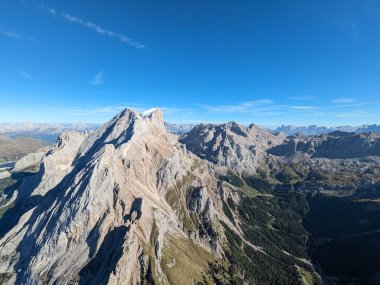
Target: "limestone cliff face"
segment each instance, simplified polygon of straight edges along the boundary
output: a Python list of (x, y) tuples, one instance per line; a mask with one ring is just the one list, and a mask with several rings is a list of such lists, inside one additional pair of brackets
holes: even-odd
[[(380, 135), (377, 133), (363, 133), (359, 134), (337, 131), (317, 136), (306, 136), (301, 134), (297, 134), (287, 137), (283, 144), (278, 145), (268, 149), (268, 153), (278, 158), (278, 167), (273, 169), (272, 176), (279, 178), (281, 182), (287, 183), (286, 189), (309, 190), (330, 190), (345, 191), (352, 194), (355, 190), (366, 188), (372, 188), (380, 179)], [(289, 185), (290, 181), (298, 181), (293, 185)]]
[[(218, 224), (216, 216), (224, 217), (217, 196), (217, 183), (211, 166), (186, 150), (177, 140), (175, 136), (166, 132), (161, 111), (156, 110), (143, 114), (126, 109), (96, 131), (89, 133), (70, 132), (62, 135), (54, 148), (43, 157), (39, 174), (26, 178), (14, 194), (15, 200), (20, 199), (21, 217), (0, 240), (0, 272), (9, 275), (8, 284), (140, 284), (145, 280), (153, 280), (161, 284), (190, 284), (202, 275), (213, 252), (216, 257), (221, 253), (220, 247), (211, 232)], [(209, 232), (202, 230), (205, 222), (208, 226)]]
[(234, 122), (217, 125), (207, 124), (209, 125), (197, 125), (188, 133), (184, 135), (180, 141), (186, 145), (187, 149), (200, 157), (205, 159), (220, 166), (224, 166), (238, 171), (242, 171), (246, 170), (250, 172), (255, 172), (257, 168), (264, 167), (265, 163), (268, 158), (266, 154), (267, 149), (281, 144), (286, 137), (282, 134), (275, 135), (270, 132), (260, 128), (253, 124), (248, 127), (243, 126)]
[(267, 151), (270, 153), (279, 156), (289, 156), (293, 155), (297, 152), (304, 153), (313, 158), (318, 157), (332, 159), (338, 159), (361, 158), (368, 156), (380, 156), (380, 135), (377, 133), (363, 133), (359, 134), (336, 131), (331, 133), (318, 136), (307, 136), (300, 134), (296, 134), (287, 138), (282, 145), (275, 146)]

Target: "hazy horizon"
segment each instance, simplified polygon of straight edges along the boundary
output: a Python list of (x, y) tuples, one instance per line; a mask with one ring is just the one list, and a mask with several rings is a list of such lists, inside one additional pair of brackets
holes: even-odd
[[(183, 122), (179, 121), (172, 121), (166, 120), (164, 115), (165, 123), (181, 125), (187, 125), (210, 124), (221, 124), (231, 122), (236, 122), (242, 125), (247, 126), (251, 124), (255, 124), (262, 128), (275, 129), (279, 127), (285, 126), (286, 127), (290, 126), (295, 127), (308, 127), (312, 126), (321, 127), (331, 128), (344, 127), (356, 127), (376, 125), (380, 125), (375, 123), (374, 124), (342, 125), (329, 125), (307, 124), (281, 124), (277, 125), (273, 124), (274, 125), (268, 124), (258, 124), (255, 122), (241, 122), (236, 120), (220, 121), (187, 121)], [(61, 125), (65, 127), (70, 127), (76, 124), (84, 124), (93, 127), (102, 125), (114, 117), (117, 113), (110, 117), (110, 118), (103, 122), (94, 122), (78, 121), (68, 122), (60, 121), (44, 121), (46, 122), (38, 121), (10, 121), (8, 122), (4, 121), (0, 121), (0, 125), (13, 125), (11, 124), (18, 125), (24, 124), (43, 125)]]

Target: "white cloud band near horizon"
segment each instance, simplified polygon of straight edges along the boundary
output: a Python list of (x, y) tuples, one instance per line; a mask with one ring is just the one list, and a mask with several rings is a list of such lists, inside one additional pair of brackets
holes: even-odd
[(333, 99), (331, 102), (334, 104), (341, 104), (348, 103), (352, 103), (356, 101), (354, 98), (336, 98), (338, 99)]

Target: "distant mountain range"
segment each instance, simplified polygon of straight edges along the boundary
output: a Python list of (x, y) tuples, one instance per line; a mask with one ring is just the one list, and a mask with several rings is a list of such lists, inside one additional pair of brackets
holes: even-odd
[[(19, 123), (0, 123), (0, 135), (5, 135), (12, 138), (24, 136), (25, 137), (30, 137), (47, 141), (55, 142), (61, 132), (73, 130), (79, 131), (94, 130), (98, 128), (101, 124), (79, 122), (75, 123), (40, 123), (23, 122)], [(281, 132), (288, 136), (298, 133), (301, 133), (307, 135), (319, 135), (338, 131), (359, 133), (372, 132), (380, 132), (380, 125), (375, 124), (371, 125), (349, 126), (329, 127), (313, 125), (305, 126), (282, 125), (276, 128), (269, 128), (274, 133)], [(192, 130), (197, 124), (185, 124), (165, 122), (165, 128), (172, 133), (182, 135)]]
[(313, 125), (307, 126), (301, 126), (283, 125), (274, 129), (274, 132), (284, 132), (287, 136), (292, 135), (296, 133), (302, 133), (306, 135), (319, 135), (336, 131), (351, 132), (359, 133), (372, 132), (380, 132), (380, 125), (373, 124), (373, 125), (350, 126), (329, 127)]
[[(282, 132), (287, 136), (289, 136), (297, 133), (301, 133), (307, 135), (319, 135), (329, 133), (336, 131), (349, 132), (359, 133), (374, 132), (380, 132), (380, 125), (373, 124), (373, 125), (348, 126), (329, 127), (313, 125), (305, 126), (282, 125), (276, 128), (268, 128), (274, 133)], [(168, 131), (177, 134), (184, 134), (189, 132), (197, 125), (193, 124), (183, 124), (171, 123), (165, 122), (165, 126)]]
[(182, 124), (165, 122), (164, 124), (167, 131), (168, 131), (175, 134), (184, 134), (190, 131), (195, 125), (193, 124)]
[(75, 123), (41, 123), (23, 122), (18, 123), (0, 123), (0, 133), (21, 132), (39, 132), (60, 133), (66, 130), (86, 130), (98, 128), (100, 124), (95, 124), (79, 122)]
[[(51, 142), (55, 142), (60, 134), (66, 131), (80, 131), (95, 130), (101, 125), (99, 124), (78, 122), (76, 123), (41, 123), (21, 122), (19, 123), (0, 123), (0, 135), (4, 135), (11, 138), (22, 137), (29, 137), (37, 139)], [(187, 133), (196, 125), (192, 124), (181, 124), (165, 122), (165, 127), (168, 131), (172, 133), (181, 135)]]
[(7, 136), (11, 138), (22, 137), (28, 137), (32, 138), (46, 141), (51, 142), (55, 142), (60, 134), (65, 131), (69, 131), (73, 130), (80, 131), (93, 130), (97, 129), (101, 125), (97, 124), (85, 123), (81, 122), (73, 123), (41, 123), (22, 122), (18, 123), (0, 123), (0, 135)]

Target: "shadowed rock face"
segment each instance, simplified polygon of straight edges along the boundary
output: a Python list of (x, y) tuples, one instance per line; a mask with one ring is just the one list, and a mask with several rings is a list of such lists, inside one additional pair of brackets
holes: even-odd
[(240, 125), (234, 122), (218, 125), (200, 125), (196, 126), (188, 133), (183, 136), (180, 140), (189, 150), (198, 156), (218, 165), (228, 167), (240, 171), (246, 170), (255, 171), (260, 165), (260, 163), (265, 163), (266, 157), (266, 150), (271, 147), (282, 143), (285, 138), (283, 134), (273, 134), (252, 124), (248, 127)]
[[(210, 166), (189, 152), (177, 141), (176, 136), (166, 132), (161, 111), (155, 110), (142, 114), (126, 109), (93, 133), (70, 132), (62, 135), (53, 149), (43, 156), (39, 173), (22, 180), (8, 197), (17, 204), (17, 219), (9, 219), (0, 242), (0, 271), (10, 274), (9, 284), (140, 284), (148, 276), (153, 276), (163, 284), (167, 283), (166, 267), (160, 262), (165, 256), (164, 249), (177, 241), (201, 253), (202, 256), (176, 262), (188, 267), (188, 275), (182, 276), (187, 285), (192, 282), (190, 277), (201, 277), (201, 272), (206, 270), (207, 262), (204, 256), (212, 251), (209, 239), (200, 237), (194, 225), (182, 221), (192, 213), (200, 214), (199, 220), (206, 219), (211, 225), (216, 222), (215, 213), (220, 207), (216, 194), (217, 182)], [(198, 238), (189, 245), (181, 240), (187, 240), (190, 234)], [(214, 240), (212, 247), (216, 256), (220, 255), (220, 250)], [(189, 194), (193, 198), (186, 204)], [(186, 193), (198, 189), (194, 194)], [(169, 200), (175, 194), (176, 200)]]
[(380, 135), (377, 133), (365, 133), (359, 134), (336, 131), (325, 135), (308, 137), (300, 135), (294, 135), (287, 138), (284, 143), (269, 149), (268, 153), (278, 156), (290, 156), (297, 152), (301, 152), (309, 154), (311, 158), (316, 157), (334, 159), (357, 158), (361, 158), (369, 156), (380, 156)]

